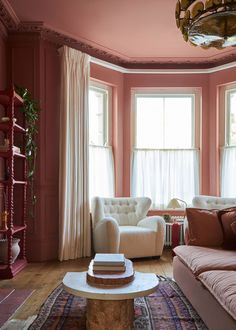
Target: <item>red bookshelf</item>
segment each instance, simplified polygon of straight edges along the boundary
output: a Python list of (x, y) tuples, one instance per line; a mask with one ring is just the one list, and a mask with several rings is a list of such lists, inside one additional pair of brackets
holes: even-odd
[[(24, 127), (24, 118), (23, 113), (18, 109), (24, 104), (22, 99), (13, 88), (5, 91), (0, 91), (0, 104), (4, 111), (3, 115), (0, 119), (0, 131), (4, 139), (8, 140), (9, 146), (7, 151), (0, 151), (0, 158), (4, 164), (4, 172), (2, 179), (0, 180), (1, 194), (1, 205), (0, 238), (7, 241), (7, 262), (0, 259), (0, 279), (12, 278), (27, 265), (25, 248), (26, 236), (26, 218), (27, 176), (25, 149), (25, 135), (26, 131)], [(19, 245), (21, 251), (13, 263), (12, 248), (14, 238), (20, 239)], [(21, 149), (20, 153), (14, 150), (14, 145), (18, 143), (18, 141), (21, 141)], [(9, 117), (8, 121), (1, 121), (2, 117)], [(22, 162), (18, 165), (20, 170), (16, 170), (16, 162)], [(3, 211), (8, 212), (4, 220)], [(21, 125), (15, 122), (19, 117)], [(22, 135), (19, 137), (16, 135)]]

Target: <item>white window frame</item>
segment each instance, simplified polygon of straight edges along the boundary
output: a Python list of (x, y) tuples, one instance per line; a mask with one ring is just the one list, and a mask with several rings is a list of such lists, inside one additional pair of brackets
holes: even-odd
[(229, 100), (231, 92), (236, 92), (236, 83), (230, 83), (230, 84), (219, 86), (219, 93), (220, 97), (219, 102), (219, 127), (218, 125), (219, 133), (220, 159), (220, 194), (223, 197), (230, 197), (235, 196), (235, 184), (234, 186), (235, 178), (234, 174), (235, 172), (235, 160), (236, 146), (230, 144), (230, 139), (229, 120), (230, 122), (229, 115)]
[(200, 149), (200, 130), (201, 108), (201, 89), (197, 88), (185, 89), (177, 88), (171, 89), (173, 88), (165, 89), (160, 88), (156, 89), (132, 89), (132, 112), (131, 139), (133, 148), (136, 148), (136, 112), (137, 98), (138, 96), (147, 97), (153, 96), (162, 97), (176, 97), (191, 96), (193, 104), (192, 105), (192, 119), (193, 117), (192, 123), (193, 127), (192, 128), (192, 148)]
[[(131, 141), (132, 149), (134, 152), (139, 150), (143, 151), (148, 150), (168, 151), (181, 150), (194, 150), (198, 152), (198, 161), (196, 165), (198, 168), (198, 176), (197, 191), (200, 191), (201, 187), (201, 166), (200, 146), (201, 140), (201, 128), (200, 124), (201, 122), (202, 110), (201, 106), (202, 102), (202, 89), (197, 87), (191, 88), (156, 88), (152, 89), (148, 88), (133, 88), (131, 92), (132, 107), (131, 118)], [(192, 99), (192, 109), (193, 113), (192, 120), (192, 147), (186, 148), (168, 148), (164, 149), (156, 148), (157, 149), (149, 148), (145, 149), (141, 148), (136, 148), (136, 129), (137, 125), (136, 120), (136, 102), (138, 96), (145, 96), (145, 95), (149, 96), (168, 97), (174, 96), (172, 97), (190, 96)], [(131, 180), (130, 184), (133, 186), (132, 180), (133, 176), (132, 170), (133, 166), (133, 160), (132, 158), (131, 167), (131, 177), (130, 175)]]
[(236, 86), (230, 86), (230, 88), (226, 88), (225, 91), (225, 104), (224, 108), (225, 124), (225, 128), (224, 132), (225, 140), (224, 145), (229, 147), (234, 146), (235, 148), (235, 145), (231, 145), (230, 142), (230, 96), (232, 93), (236, 94)]
[[(89, 90), (97, 91), (102, 93), (107, 96), (106, 97), (105, 104), (103, 105), (104, 119), (104, 126), (105, 128), (103, 132), (103, 144), (98, 146), (111, 146), (112, 142), (112, 87), (95, 81), (90, 80), (89, 86)], [(96, 144), (91, 144), (94, 145)]]

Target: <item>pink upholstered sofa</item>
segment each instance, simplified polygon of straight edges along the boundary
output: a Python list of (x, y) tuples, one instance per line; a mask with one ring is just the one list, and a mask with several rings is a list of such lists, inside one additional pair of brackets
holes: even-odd
[[(174, 278), (181, 289), (197, 311), (207, 326), (211, 330), (231, 330), (236, 329), (236, 243), (235, 221), (236, 198), (223, 198), (207, 196), (196, 196), (193, 200), (193, 208), (187, 210), (188, 222), (187, 235), (186, 240), (188, 245), (179, 246), (174, 249), (175, 255), (173, 262), (173, 270)], [(232, 233), (227, 229), (229, 224), (232, 226)], [(209, 211), (215, 208), (222, 211)], [(230, 210), (224, 211), (226, 208), (235, 207)], [(223, 221), (221, 223), (221, 217), (224, 217)], [(231, 245), (226, 245), (231, 241)], [(198, 219), (195, 215), (199, 215)]]

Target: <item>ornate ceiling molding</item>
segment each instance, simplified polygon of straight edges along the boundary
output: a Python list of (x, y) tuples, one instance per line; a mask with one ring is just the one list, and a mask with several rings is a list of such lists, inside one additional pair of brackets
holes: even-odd
[(6, 28), (7, 30), (11, 31), (12, 29), (16, 29), (20, 22), (20, 21), (15, 13), (13, 9), (8, 2), (9, 1), (4, 0), (0, 0), (0, 19)]
[(45, 25), (43, 22), (20, 22), (12, 8), (6, 0), (0, 0), (0, 20), (2, 21), (9, 33), (37, 33), (45, 40), (55, 43), (59, 47), (63, 45), (66, 45), (86, 53), (96, 58), (127, 69), (204, 69), (208, 69), (227, 64), (236, 61), (236, 49), (223, 55), (219, 55), (205, 59), (205, 60), (195, 58), (187, 60), (182, 58), (159, 58), (147, 60), (127, 58), (124, 58), (104, 49), (99, 48), (76, 39)]

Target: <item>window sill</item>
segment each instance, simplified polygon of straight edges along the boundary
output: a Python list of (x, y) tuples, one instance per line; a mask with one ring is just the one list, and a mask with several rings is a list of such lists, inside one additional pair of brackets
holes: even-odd
[(160, 215), (163, 216), (165, 214), (167, 214), (171, 216), (185, 216), (186, 214), (186, 213), (185, 209), (150, 209), (148, 212), (148, 216)]

